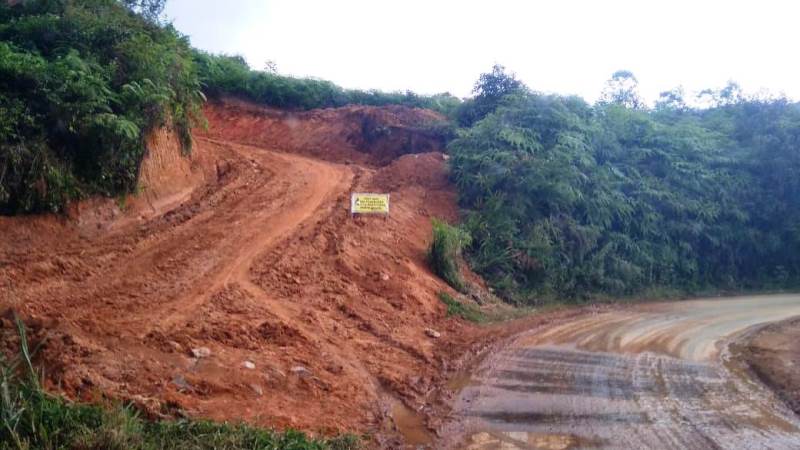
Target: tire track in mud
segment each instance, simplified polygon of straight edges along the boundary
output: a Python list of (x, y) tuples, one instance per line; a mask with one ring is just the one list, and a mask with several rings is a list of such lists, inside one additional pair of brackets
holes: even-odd
[[(32, 339), (47, 339), (36, 361), (46, 368), (48, 389), (76, 400), (94, 401), (99, 395), (132, 402), (153, 417), (184, 415), (333, 434), (344, 431), (379, 433), (381, 441), (391, 448), (401, 445), (401, 436), (395, 431), (390, 408), (398, 401), (418, 412), (422, 406), (445, 408), (444, 401), (431, 405), (431, 392), (444, 381), (444, 372), (485, 332), (448, 317), (435, 293), (446, 287), (427, 270), (424, 257), (432, 217), (456, 218), (455, 194), (447, 181), (444, 158), (437, 152), (404, 155), (386, 166), (361, 165), (335, 156), (355, 150), (321, 147), (323, 161), (279, 146), (247, 145), (230, 137), (226, 127), (219, 134), (198, 137), (191, 165), (198, 182), (187, 196), (161, 209), (124, 208), (112, 201), (89, 204), (74, 217), (0, 218), (0, 227), (11, 234), (0, 245), (0, 311), (17, 312), (27, 321)], [(393, 215), (385, 219), (353, 218), (349, 213), (349, 191), (392, 191)], [(13, 345), (13, 328), (0, 316), (0, 340)], [(432, 340), (424, 331), (429, 327), (442, 332), (442, 339)]]
[[(252, 297), (265, 297), (268, 293), (250, 280), (249, 272), (253, 261), (276, 243), (285, 238), (303, 222), (315, 215), (323, 202), (346, 191), (353, 180), (353, 173), (348, 169), (329, 163), (300, 156), (274, 153), (250, 146), (206, 139), (210, 143), (231, 148), (244, 158), (252, 158), (253, 163), (265, 168), (270, 167), (272, 172), (281, 171), (281, 178), (293, 180), (292, 188), (282, 191), (280, 196), (271, 196), (267, 199), (256, 199), (243, 205), (249, 214), (243, 215), (236, 223), (235, 233), (237, 237), (236, 247), (232, 258), (224, 263), (224, 268), (211, 278), (190, 291), (173, 311), (157, 320), (151, 329), (163, 329), (168, 328), (194, 314), (198, 307), (208, 300), (209, 295), (235, 284)], [(273, 205), (260, 211), (253, 210), (253, 206), (259, 206), (259, 202), (271, 203), (280, 198), (281, 206), (277, 208)], [(277, 314), (283, 303), (271, 301), (272, 314)]]
[[(299, 312), (298, 306), (279, 298), (250, 280), (252, 261), (280, 245), (309, 222), (326, 217), (351, 187), (355, 168), (232, 142), (197, 138), (198, 153), (213, 155), (217, 165), (206, 184), (200, 186), (184, 203), (150, 220), (112, 223), (113, 227), (84, 235), (80, 229), (56, 228), (60, 238), (40, 247), (28, 246), (23, 253), (12, 246), (0, 252), (0, 270), (6, 260), (19, 282), (0, 294), (0, 305), (47, 317), (54, 355), (45, 355), (60, 388), (90, 398), (100, 391), (130, 399), (149, 411), (158, 395), (174, 398), (172, 384), (200, 398), (190, 406), (202, 411), (206, 398), (235, 410), (250, 397), (260, 397), (259, 392), (272, 387), (306, 383), (308, 391), (327, 387), (321, 380), (297, 380), (276, 364), (264, 368), (271, 378), (265, 382), (264, 372), (240, 373), (238, 367), (256, 347), (245, 345), (217, 352), (212, 362), (188, 360), (188, 349), (214, 336), (240, 344), (245, 340), (223, 327), (209, 313), (229, 317), (237, 334), (264, 333), (259, 337), (288, 345), (307, 325), (295, 319)], [(262, 327), (265, 320), (277, 326), (277, 331)], [(213, 410), (240, 419), (221, 407)]]
[(469, 385), (459, 394), (452, 421), (442, 429), (443, 447), (472, 449), (517, 449), (628, 448), (681, 449), (752, 448), (789, 449), (800, 447), (800, 420), (763, 386), (742, 376), (736, 361), (732, 361), (727, 350), (728, 342), (742, 332), (765, 323), (800, 314), (800, 295), (776, 295), (649, 305), (602, 314), (523, 333), (481, 365)]

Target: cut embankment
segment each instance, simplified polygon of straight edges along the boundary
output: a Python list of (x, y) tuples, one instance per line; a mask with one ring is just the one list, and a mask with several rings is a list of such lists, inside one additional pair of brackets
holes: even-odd
[(758, 379), (772, 389), (796, 414), (800, 414), (800, 337), (800, 318), (796, 317), (788, 320), (768, 325), (757, 330), (741, 342), (733, 345), (733, 352), (738, 359), (745, 363)]
[[(362, 107), (282, 115), (239, 103), (208, 106), (209, 130), (196, 139), (193, 159), (153, 158), (154, 170), (143, 168), (144, 193), (119, 214), (96, 214), (92, 222), (51, 217), (0, 218), (5, 238), (0, 244), (0, 307), (14, 310), (26, 319), (34, 340), (47, 338), (36, 361), (46, 368), (48, 388), (76, 399), (94, 400), (103, 395), (133, 401), (154, 416), (184, 413), (195, 416), (325, 432), (383, 430), (393, 402), (401, 402), (415, 412), (429, 409), (439, 387), (478, 337), (487, 333), (448, 315), (436, 293), (450, 289), (427, 269), (425, 257), (432, 217), (456, 219), (455, 193), (447, 180), (444, 158), (427, 136), (410, 137), (433, 113), (409, 109), (367, 108), (368, 114), (390, 131), (378, 138), (356, 138), (365, 128)], [(348, 208), (351, 191), (389, 191), (392, 197), (390, 217), (351, 217)], [(11, 350), (13, 327), (3, 326), (2, 333)], [(289, 130), (282, 141), (274, 136), (281, 129)], [(436, 339), (428, 329), (442, 333)]]
[(371, 106), (354, 106), (306, 111), (287, 111), (261, 107), (233, 99), (208, 104), (204, 111), (210, 122), (206, 136), (269, 149), (300, 154), (337, 163), (383, 166), (406, 154), (443, 151), (445, 120), (440, 114), (428, 110), (398, 106), (375, 107)]

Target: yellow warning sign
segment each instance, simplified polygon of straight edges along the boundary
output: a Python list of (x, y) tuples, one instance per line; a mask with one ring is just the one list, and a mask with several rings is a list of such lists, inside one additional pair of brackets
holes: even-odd
[(354, 214), (374, 213), (387, 214), (389, 213), (389, 194), (361, 193), (353, 193), (351, 196), (351, 213)]

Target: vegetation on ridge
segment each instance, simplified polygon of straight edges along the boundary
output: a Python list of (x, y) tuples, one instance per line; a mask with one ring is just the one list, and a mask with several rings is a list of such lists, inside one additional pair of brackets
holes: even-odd
[(344, 89), (329, 81), (311, 78), (299, 78), (282, 75), (268, 70), (252, 70), (241, 56), (215, 55), (195, 49), (194, 56), (200, 79), (207, 94), (211, 96), (232, 95), (273, 107), (288, 109), (306, 109), (336, 107), (353, 104), (378, 106), (391, 105), (399, 105), (431, 109), (449, 115), (462, 101), (448, 93), (431, 96), (421, 96), (410, 91), (402, 92), (385, 92), (374, 90), (369, 91)]
[(521, 304), (537, 303), (550, 297), (587, 298), (599, 295), (628, 296), (656, 286), (688, 292), (711, 288), (736, 290), (798, 287), (800, 283), (800, 106), (785, 99), (746, 98), (734, 83), (719, 91), (707, 90), (701, 94), (714, 105), (708, 109), (688, 107), (679, 89), (664, 93), (654, 109), (645, 108), (635, 91), (636, 81), (628, 71), (617, 72), (599, 102), (591, 106), (580, 98), (536, 93), (497, 67), (476, 84), (476, 98), (463, 103), (468, 125), (450, 145), (452, 177), (457, 186), (465, 213), (463, 228), (473, 237), (466, 254), (473, 268), (487, 279), (505, 299)]

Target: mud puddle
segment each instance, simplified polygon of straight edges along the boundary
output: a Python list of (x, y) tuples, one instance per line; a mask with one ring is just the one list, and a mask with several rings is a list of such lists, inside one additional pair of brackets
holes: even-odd
[(427, 448), (433, 443), (434, 437), (425, 424), (423, 416), (409, 408), (400, 402), (396, 402), (392, 408), (392, 417), (395, 425), (398, 431), (403, 438), (405, 443), (412, 446)]
[(594, 442), (571, 434), (556, 434), (525, 432), (479, 432), (470, 436), (467, 441), (466, 448), (470, 450), (476, 449), (509, 450), (523, 449), (528, 450), (568, 450), (580, 448), (595, 448), (600, 446), (604, 443), (599, 441)]

